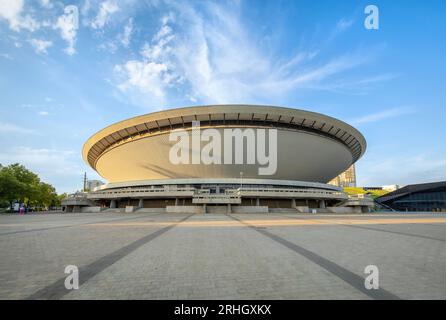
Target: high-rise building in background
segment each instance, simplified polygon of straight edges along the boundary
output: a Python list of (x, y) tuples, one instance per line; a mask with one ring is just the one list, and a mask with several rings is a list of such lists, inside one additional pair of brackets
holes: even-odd
[(329, 184), (335, 185), (341, 187), (356, 187), (356, 175), (355, 166), (354, 164), (349, 167), (349, 168), (339, 175), (330, 181)]
[(105, 183), (99, 180), (86, 180), (86, 189), (90, 191), (94, 190), (94, 188), (95, 188), (104, 184)]

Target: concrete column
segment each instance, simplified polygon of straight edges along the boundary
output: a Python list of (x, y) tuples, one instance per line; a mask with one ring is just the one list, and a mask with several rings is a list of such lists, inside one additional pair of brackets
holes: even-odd
[(175, 198), (175, 206), (178, 206), (178, 198)]
[(203, 204), (203, 213), (206, 213), (206, 204)]
[(293, 199), (291, 199), (291, 207), (294, 208), (296, 207), (296, 201), (293, 197)]
[(117, 202), (114, 198), (113, 200), (111, 200), (110, 204), (110, 208), (116, 208), (117, 206)]
[(144, 206), (144, 200), (143, 199), (139, 199), (138, 207), (141, 208), (145, 207)]
[(231, 204), (227, 204), (227, 213), (230, 214), (231, 212)]
[(324, 208), (322, 209), (326, 208), (325, 201), (326, 200), (320, 200), (319, 203), (319, 208)]
[(256, 198), (256, 206), (260, 206), (260, 199), (258, 198)]

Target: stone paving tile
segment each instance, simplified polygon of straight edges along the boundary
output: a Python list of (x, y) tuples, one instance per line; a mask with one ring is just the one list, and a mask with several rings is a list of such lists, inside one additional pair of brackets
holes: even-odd
[[(78, 290), (70, 293), (65, 297), (70, 299), (91, 298), (93, 289), (97, 298), (168, 299), (186, 298), (197, 299), (266, 299), (270, 298), (289, 299), (309, 298), (318, 294), (327, 299), (334, 299), (343, 294), (353, 298), (368, 298), (339, 279), (303, 258), (244, 227), (232, 228), (182, 228), (178, 227), (139, 249), (95, 277)], [(125, 277), (125, 284), (132, 289), (123, 295), (123, 290), (113, 291), (119, 285), (110, 285), (110, 282), (121, 283)], [(194, 216), (193, 219), (207, 220), (208, 216)], [(218, 219), (229, 219), (224, 216), (219, 216)]]
[[(126, 253), (110, 266), (105, 264), (77, 290), (69, 292), (61, 298), (68, 299), (324, 299), (366, 299), (370, 298), (328, 270), (259, 232), (225, 215), (192, 215), (185, 222), (143, 243)], [(81, 267), (90, 265), (126, 246), (183, 219), (188, 215), (102, 213), (98, 214), (0, 215), (0, 299), (23, 299), (65, 277), (64, 267), (70, 263)], [(358, 225), (352, 226), (336, 225), (274, 226), (260, 228), (272, 234), (311, 251), (357, 275), (364, 276), (364, 267), (370, 263), (379, 266), (381, 287), (402, 298), (415, 299), (446, 299), (446, 293), (446, 224), (427, 224)], [(243, 222), (258, 220), (302, 219), (319, 220), (372, 219), (377, 216), (340, 215), (332, 216), (324, 215), (238, 214), (233, 216)], [(395, 219), (437, 217), (441, 215), (393, 215), (379, 215), (378, 217)], [(214, 227), (205, 224), (214, 221), (231, 222), (228, 226)], [(194, 222), (196, 226), (185, 223)]]
[[(51, 229), (43, 231), (36, 231), (16, 234), (0, 235), (0, 298), (10, 298), (17, 299), (24, 298), (40, 288), (48, 285), (55, 280), (65, 276), (64, 271), (65, 267), (71, 264), (79, 266), (87, 264), (145, 235), (149, 230), (132, 230), (128, 232), (116, 232), (117, 230), (98, 227), (72, 227), (74, 228)], [(107, 220), (117, 217), (103, 217), (99, 220), (85, 216), (79, 221), (84, 222)], [(49, 224), (52, 224), (55, 217), (51, 216)], [(3, 217), (0, 216), (0, 223), (2, 223)], [(66, 218), (59, 215), (59, 219)]]
[[(380, 285), (403, 299), (446, 299), (446, 238), (446, 224), (431, 225), (417, 224), (403, 224), (399, 225), (350, 226), (304, 227), (297, 233), (295, 229), (270, 227), (269, 231), (283, 237), (292, 242), (298, 243), (306, 248), (332, 260), (358, 274), (363, 274), (365, 266), (374, 264), (379, 268), (380, 278)], [(422, 238), (418, 236), (429, 236), (433, 239)]]

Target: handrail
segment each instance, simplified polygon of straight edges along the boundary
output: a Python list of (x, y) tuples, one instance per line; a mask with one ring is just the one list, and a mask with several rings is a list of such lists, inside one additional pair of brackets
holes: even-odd
[(235, 198), (240, 198), (240, 196), (236, 195), (217, 194), (205, 194), (207, 195), (197, 194), (199, 195), (194, 195), (194, 198), (199, 199), (217, 198), (232, 198), (237, 199)]
[(344, 192), (315, 189), (298, 189), (286, 188), (288, 189), (282, 188), (244, 188), (242, 189), (238, 188), (239, 192), (265, 192), (286, 193), (316, 193), (321, 194), (340, 195), (344, 195)]
[[(334, 196), (341, 196), (346, 197), (345, 193), (338, 191), (316, 189), (308, 188), (304, 189), (290, 188), (248, 188), (226, 189), (224, 193), (210, 193), (210, 189), (197, 189), (193, 187), (178, 187), (172, 188), (158, 187), (154, 188), (150, 187), (151, 188), (126, 188), (110, 190), (105, 190), (90, 192), (81, 198), (90, 198), (97, 196), (129, 195), (138, 193), (159, 194), (167, 193), (167, 194), (188, 192), (192, 194), (194, 198), (239, 198), (243, 195), (248, 195), (254, 193), (258, 193), (263, 194), (268, 193), (295, 194), (293, 195), (312, 194)], [(351, 199), (355, 199), (355, 197), (348, 196)], [(79, 195), (77, 195), (80, 199)]]
[(87, 195), (98, 195), (115, 194), (132, 193), (147, 192), (151, 193), (162, 192), (185, 192), (189, 191), (193, 192), (196, 190), (193, 188), (141, 188), (137, 189), (129, 188), (128, 189), (110, 190), (106, 190), (91, 192)]
[(370, 195), (362, 194), (357, 194), (355, 195), (348, 195), (348, 198), (351, 199), (368, 199), (373, 200), (373, 199)]

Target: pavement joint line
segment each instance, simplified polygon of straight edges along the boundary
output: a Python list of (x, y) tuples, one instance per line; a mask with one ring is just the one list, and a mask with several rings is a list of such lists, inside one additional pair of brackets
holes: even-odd
[[(95, 222), (89, 222), (76, 224), (59, 226), (42, 228), (31, 229), (25, 230), (21, 230), (6, 232), (0, 233), (0, 236), (15, 234), (33, 232), (45, 231), (55, 229), (68, 228), (87, 225), (94, 224), (108, 223), (109, 222), (125, 220), (131, 220), (144, 218), (148, 218), (150, 216), (136, 216), (138, 217), (133, 217), (119, 218), (106, 220)], [(165, 213), (158, 213), (160, 214), (151, 215), (150, 217), (156, 216)]]
[[(368, 230), (380, 232), (390, 233), (400, 235), (421, 238), (436, 241), (446, 242), (446, 239), (442, 239), (428, 236), (418, 235), (404, 232), (387, 230), (378, 228), (368, 227), (367, 227), (363, 225), (352, 224), (338, 223), (334, 222), (334, 224), (346, 227), (350, 227)], [(288, 215), (282, 215), (285, 217), (297, 219), (300, 219), (296, 217), (292, 217)], [(317, 220), (305, 219), (310, 221), (317, 222)], [(424, 224), (424, 222), (423, 225), (427, 225), (436, 226), (438, 225)]]
[[(79, 268), (79, 286), (80, 286), (107, 268), (142, 246), (165, 233), (195, 214), (191, 214), (163, 228), (157, 230), (107, 255), (100, 258), (85, 266)], [(26, 300), (47, 299), (59, 300), (72, 291), (65, 288), (65, 281), (66, 277), (62, 277), (51, 284), (37, 291), (26, 298)]]
[[(377, 221), (368, 219), (366, 220), (361, 219), (347, 220), (333, 220), (321, 219), (317, 220), (306, 218), (301, 218), (291, 217), (284, 215), (276, 216), (269, 216), (269, 220), (261, 219), (247, 219), (251, 225), (268, 227), (291, 226), (303, 226), (307, 225), (328, 226), (333, 226), (338, 225), (342, 226), (357, 225), (380, 225), (409, 224), (407, 225), (420, 224), (425, 225), (426, 221), (424, 220), (416, 220), (406, 221), (402, 219), (377, 220)], [(184, 222), (180, 227), (239, 227), (244, 226), (233, 220), (224, 221), (224, 220), (213, 220)], [(157, 222), (150, 220), (149, 221), (133, 222), (105, 222), (96, 224), (92, 223), (87, 225), (96, 227), (100, 226), (111, 227), (147, 227), (160, 226), (170, 224), (167, 222)], [(446, 223), (446, 219), (443, 220), (436, 223)], [(289, 219), (282, 219), (286, 217)]]
[(446, 239), (442, 239), (428, 236), (418, 235), (410, 233), (402, 232), (398, 231), (394, 231), (376, 228), (362, 226), (356, 225), (339, 224), (339, 225), (347, 227), (351, 227), (356, 228), (369, 230), (381, 232), (389, 233), (406, 236), (411, 237), (421, 238), (431, 240), (437, 241), (446, 242)]
[(297, 253), (303, 256), (332, 274), (343, 280), (354, 288), (373, 299), (384, 300), (400, 300), (401, 298), (394, 294), (382, 288), (369, 290), (365, 288), (364, 282), (364, 278), (325, 258), (292, 242), (289, 241), (264, 229), (260, 229), (229, 214), (226, 214), (231, 218), (245, 225), (263, 235)]
[(423, 223), (423, 225), (431, 226), (440, 227), (444, 227), (442, 228), (446, 227), (446, 225), (444, 224), (437, 224)]

